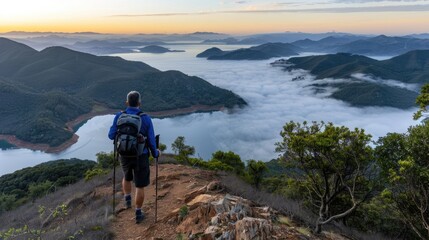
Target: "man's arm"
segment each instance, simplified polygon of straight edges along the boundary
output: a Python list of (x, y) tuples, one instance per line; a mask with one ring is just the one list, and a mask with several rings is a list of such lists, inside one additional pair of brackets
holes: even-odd
[(114, 140), (116, 136), (117, 130), (117, 122), (119, 115), (117, 114), (114, 119), (111, 127), (110, 128), (108, 135), (109, 139)]

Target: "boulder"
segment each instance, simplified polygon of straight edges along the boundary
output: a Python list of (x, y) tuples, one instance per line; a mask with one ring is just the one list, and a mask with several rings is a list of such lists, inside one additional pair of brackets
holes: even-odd
[(272, 239), (272, 234), (273, 228), (270, 222), (264, 219), (254, 218), (250, 217), (246, 217), (241, 220), (237, 221), (235, 228), (236, 239), (239, 240), (267, 240)]
[(203, 194), (196, 196), (194, 199), (187, 203), (187, 205), (191, 210), (196, 208), (199, 205), (203, 203), (208, 203), (215, 199), (215, 196), (207, 194)]

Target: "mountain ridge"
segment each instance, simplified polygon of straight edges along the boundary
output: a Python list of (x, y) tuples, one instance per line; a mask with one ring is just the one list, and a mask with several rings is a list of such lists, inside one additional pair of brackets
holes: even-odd
[[(211, 106), (217, 109), (247, 105), (244, 100), (230, 91), (219, 88), (198, 77), (189, 76), (178, 71), (160, 71), (142, 62), (128, 61), (118, 57), (98, 56), (79, 52), (62, 47), (49, 47), (40, 52), (10, 40), (1, 39), (0, 49), (5, 49), (6, 44), (15, 46), (14, 51), (25, 55), (16, 54), (15, 58), (9, 59), (10, 51), (0, 51), (0, 59), (6, 59), (0, 63), (0, 100), (4, 103), (10, 103), (0, 105), (0, 112), (10, 113), (10, 116), (0, 119), (0, 135), (14, 135), (19, 139), (35, 144), (48, 144), (52, 147), (59, 146), (74, 135), (64, 126), (67, 122), (89, 112), (96, 104), (108, 109), (119, 109), (124, 108), (123, 99), (130, 90), (135, 89), (140, 91), (144, 100), (143, 110), (147, 112), (155, 112), (180, 109), (188, 109), (195, 106), (201, 106), (202, 111)], [(25, 120), (22, 116), (29, 116)], [(16, 100), (16, 95), (21, 97)]]
[[(429, 50), (414, 50), (399, 56), (386, 60), (379, 61), (365, 56), (342, 53), (303, 57), (296, 57), (271, 63), (274, 66), (283, 66), (285, 70), (302, 69), (309, 71), (316, 79), (312, 85), (317, 88), (324, 88), (328, 86), (338, 89), (330, 95), (332, 97), (349, 103), (352, 105), (361, 107), (374, 106), (385, 106), (406, 109), (416, 106), (415, 101), (418, 94), (418, 88), (413, 90), (409, 88), (402, 87), (391, 81), (393, 80), (398, 81), (402, 84), (414, 84), (420, 86), (425, 83), (429, 83)], [(336, 81), (328, 83), (320, 81), (327, 78), (340, 79), (347, 79), (351, 80), (347, 82), (341, 81)]]

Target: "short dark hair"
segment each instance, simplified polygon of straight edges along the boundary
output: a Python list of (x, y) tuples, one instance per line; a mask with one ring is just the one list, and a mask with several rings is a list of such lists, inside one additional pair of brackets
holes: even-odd
[(138, 107), (141, 101), (140, 93), (137, 91), (132, 91), (127, 94), (127, 101), (129, 106), (132, 107)]

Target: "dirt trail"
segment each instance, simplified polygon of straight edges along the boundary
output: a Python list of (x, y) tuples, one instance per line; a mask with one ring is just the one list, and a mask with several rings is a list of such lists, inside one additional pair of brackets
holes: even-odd
[[(158, 201), (158, 222), (154, 224), (155, 206), (155, 167), (151, 165), (151, 184), (145, 190), (145, 201), (142, 209), (146, 216), (144, 221), (139, 224), (135, 224), (135, 210), (134, 201), (132, 209), (122, 210), (123, 200), (122, 197), (118, 205), (119, 210), (116, 218), (112, 223), (112, 229), (116, 236), (116, 239), (146, 239), (159, 238), (164, 240), (173, 239), (177, 239), (176, 229), (177, 223), (168, 223), (169, 216), (174, 211), (186, 204), (187, 196), (191, 193), (205, 186), (215, 178), (213, 172), (197, 169), (187, 166), (167, 164), (159, 164)], [(134, 195), (134, 186), (133, 188), (133, 197)]]

